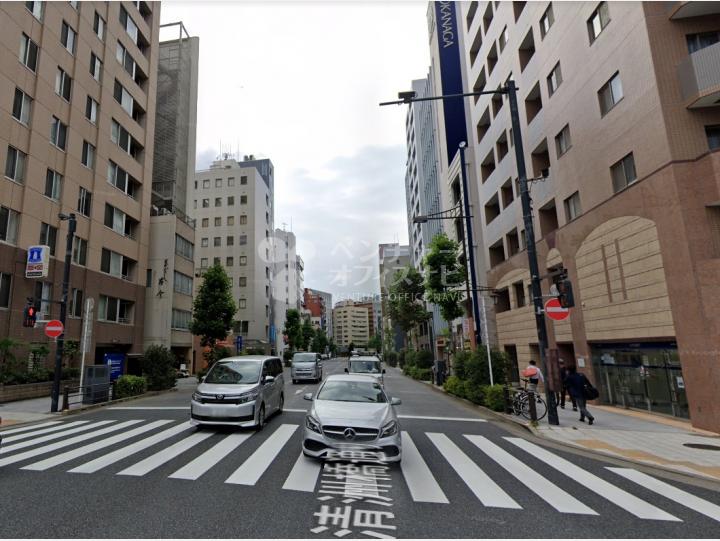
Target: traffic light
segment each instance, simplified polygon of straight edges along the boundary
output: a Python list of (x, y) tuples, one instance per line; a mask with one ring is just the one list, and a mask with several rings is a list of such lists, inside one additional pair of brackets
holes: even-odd
[(558, 281), (557, 286), (558, 294), (557, 298), (563, 308), (570, 308), (575, 306), (572, 285), (571, 281), (565, 276)]
[(24, 314), (23, 325), (25, 327), (35, 327), (36, 321), (36, 309), (34, 305), (30, 304), (31, 305), (26, 306), (24, 310)]

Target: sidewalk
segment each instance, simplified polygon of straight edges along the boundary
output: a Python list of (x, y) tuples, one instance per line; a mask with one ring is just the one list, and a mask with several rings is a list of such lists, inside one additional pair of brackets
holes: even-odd
[(37, 421), (52, 418), (60, 415), (50, 413), (51, 401), (51, 397), (37, 398), (5, 403), (0, 403), (0, 426)]
[[(560, 426), (550, 426), (545, 418), (532, 430), (538, 435), (555, 441), (609, 455), (662, 467), (671, 470), (700, 476), (720, 481), (720, 435), (694, 428), (688, 422), (633, 410), (627, 410), (610, 406), (589, 405), (590, 412), (595, 416), (595, 423), (591, 426), (579, 420), (579, 413), (572, 411), (572, 403), (566, 403), (566, 409), (558, 409)], [(686, 444), (709, 446), (703, 449), (687, 447)]]

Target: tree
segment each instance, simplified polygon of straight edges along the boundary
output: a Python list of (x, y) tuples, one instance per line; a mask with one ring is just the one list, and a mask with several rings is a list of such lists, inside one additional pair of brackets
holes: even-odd
[(175, 386), (176, 380), (175, 356), (165, 345), (151, 345), (145, 352), (142, 367), (144, 377), (146, 378), (149, 390), (160, 390), (169, 389)]
[(302, 328), (299, 311), (295, 309), (288, 309), (286, 312), (286, 318), (284, 330), (283, 332), (287, 337), (288, 346), (291, 352), (297, 349), (301, 346), (302, 340)]
[(368, 349), (373, 349), (379, 353), (382, 349), (382, 342), (381, 338), (379, 334), (374, 334), (369, 340), (367, 345)]
[(422, 275), (412, 266), (408, 266), (404, 269), (396, 272), (389, 290), (388, 303), (389, 313), (391, 321), (396, 324), (406, 333), (428, 319), (429, 315), (424, 304), (425, 288)]
[(207, 270), (203, 277), (203, 281), (193, 304), (193, 318), (190, 324), (189, 328), (192, 333), (201, 337), (201, 346), (209, 347), (211, 351), (215, 350), (217, 341), (225, 339), (230, 331), (236, 308), (232, 295), (232, 285), (230, 279), (222, 266), (215, 264)]
[(318, 353), (324, 353), (328, 345), (328, 340), (325, 331), (322, 329), (316, 329), (314, 337), (311, 344), (311, 350)]
[(68, 340), (64, 342), (63, 359), (64, 365), (68, 365), (72, 364), (76, 357), (80, 352), (80, 346), (79, 341), (75, 340)]
[(315, 331), (309, 319), (305, 319), (302, 326), (301, 330), (302, 342), (302, 349), (309, 350), (312, 341), (315, 335)]

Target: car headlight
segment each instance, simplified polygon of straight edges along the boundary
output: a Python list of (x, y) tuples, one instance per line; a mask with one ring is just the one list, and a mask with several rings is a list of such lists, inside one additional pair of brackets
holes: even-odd
[(197, 392), (193, 392), (192, 397), (193, 400), (200, 402), (202, 401), (202, 396), (201, 394)]
[(380, 437), (386, 437), (391, 436), (397, 433), (398, 429), (397, 421), (393, 420), (383, 426)]
[(259, 393), (259, 389), (256, 389), (256, 390), (248, 392), (238, 396), (238, 402), (240, 403), (244, 403), (248, 402), (253, 401), (258, 397)]
[(307, 416), (306, 417), (306, 427), (311, 430), (319, 434), (323, 433), (321, 432), (320, 423), (315, 419), (311, 416), (309, 415)]

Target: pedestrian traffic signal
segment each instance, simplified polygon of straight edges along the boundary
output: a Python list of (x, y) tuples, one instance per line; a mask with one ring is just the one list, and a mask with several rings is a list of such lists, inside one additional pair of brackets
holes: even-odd
[(23, 327), (35, 327), (36, 321), (36, 310), (33, 305), (25, 306), (24, 312)]
[(571, 281), (566, 277), (557, 282), (557, 286), (558, 294), (557, 298), (562, 308), (570, 308), (575, 306), (572, 285)]

